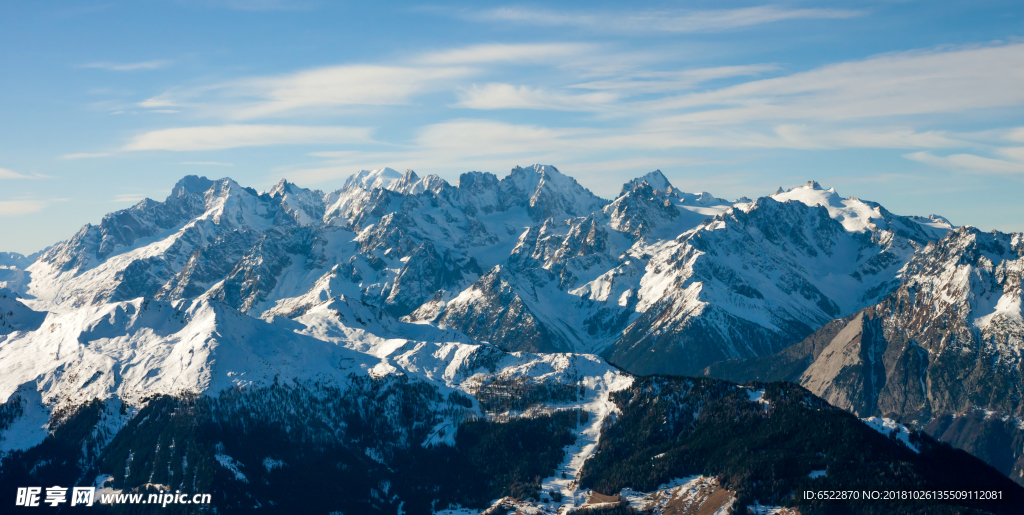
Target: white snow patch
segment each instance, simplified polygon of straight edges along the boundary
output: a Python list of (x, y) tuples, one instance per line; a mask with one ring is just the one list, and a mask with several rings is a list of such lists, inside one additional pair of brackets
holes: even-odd
[(921, 453), (916, 444), (911, 443), (909, 439), (910, 431), (907, 427), (889, 418), (870, 417), (861, 420), (873, 429), (886, 436), (896, 431), (896, 438), (906, 444), (912, 450), (916, 453)]
[(263, 461), (263, 465), (267, 472), (270, 472), (277, 468), (283, 468), (286, 464), (280, 460), (274, 459), (268, 456)]
[(765, 390), (761, 389), (762, 390), (751, 390), (747, 392), (749, 402), (756, 402), (763, 405), (764, 409), (768, 410), (770, 403), (764, 396)]
[(238, 462), (231, 457), (223, 453), (223, 444), (218, 443), (216, 447), (218, 452), (215, 454), (215, 458), (219, 464), (233, 473), (235, 477), (235, 479), (244, 483), (248, 483), (249, 482), (247, 478), (240, 470), (242, 464)]
[(793, 509), (779, 506), (766, 506), (757, 504), (747, 506), (747, 513), (751, 515), (789, 515), (797, 513)]
[(385, 462), (383, 458), (375, 449), (371, 448), (364, 449), (364, 454), (371, 459), (383, 465)]

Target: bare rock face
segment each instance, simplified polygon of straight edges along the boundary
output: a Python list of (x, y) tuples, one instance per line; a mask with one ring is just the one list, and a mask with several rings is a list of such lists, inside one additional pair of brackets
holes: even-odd
[(544, 309), (544, 299), (538, 293), (537, 289), (555, 281), (554, 275), (540, 269), (527, 276), (512, 275), (505, 267), (497, 266), (491, 270), (458, 296), (447, 303), (435, 320), (440, 326), (456, 328), (478, 340), (488, 342), (510, 351), (543, 352), (568, 352), (572, 350), (572, 341), (565, 337), (558, 326), (557, 314)]
[(423, 243), (410, 254), (403, 267), (394, 280), (394, 284), (385, 302), (388, 312), (397, 317), (405, 316), (438, 294), (443, 295), (447, 292), (456, 292), (462, 289), (468, 278), (480, 275), (481, 271), (473, 258), (463, 263), (456, 261), (450, 250), (444, 250), (444, 254), (439, 254), (432, 243), (428, 241)]
[(901, 286), (879, 303), (821, 329), (816, 335), (770, 358), (710, 366), (705, 373), (719, 377), (799, 380), (802, 385), (835, 405), (864, 417), (874, 415), (898, 418), (984, 458), (1019, 482), (1024, 481), (1024, 454), (1019, 443), (1024, 441), (1024, 392), (1022, 353), (1024, 349), (1024, 312), (1021, 307), (1021, 283), (1024, 271), (1024, 234), (986, 233), (964, 226), (922, 249), (906, 266)]
[(658, 190), (647, 180), (643, 180), (639, 184), (635, 184), (632, 190), (625, 191), (612, 203), (605, 207), (604, 211), (610, 219), (610, 225), (613, 229), (640, 237), (645, 236), (655, 227), (671, 221), (680, 215), (680, 211), (669, 198), (674, 192), (667, 181), (655, 181), (656, 184), (666, 184), (665, 190)]

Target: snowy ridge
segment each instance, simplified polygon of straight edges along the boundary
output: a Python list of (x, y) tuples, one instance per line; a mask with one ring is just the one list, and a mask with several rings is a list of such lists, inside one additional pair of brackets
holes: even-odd
[(824, 189), (815, 181), (810, 181), (804, 185), (786, 190), (780, 189), (771, 197), (780, 202), (797, 201), (812, 206), (819, 205), (828, 209), (830, 216), (840, 222), (848, 231), (855, 232), (886, 230), (905, 233), (908, 237), (934, 241), (939, 239), (955, 227), (945, 218), (937, 215), (904, 217), (893, 215), (876, 203), (863, 201), (854, 197), (841, 198), (836, 192), (834, 188)]

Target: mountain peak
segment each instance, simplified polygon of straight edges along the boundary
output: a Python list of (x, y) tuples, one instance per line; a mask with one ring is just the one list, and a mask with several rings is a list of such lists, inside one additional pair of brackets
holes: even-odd
[(170, 197), (180, 197), (192, 194), (197, 194), (206, 192), (214, 185), (214, 181), (207, 178), (194, 175), (187, 175), (178, 181), (172, 189)]
[(290, 183), (284, 177), (267, 193), (272, 197), (285, 194), (292, 191), (292, 188), (296, 186), (294, 183)]
[(823, 188), (817, 181), (811, 180), (799, 186), (788, 188), (779, 187), (776, 192), (771, 195), (772, 197), (785, 196), (793, 196), (810, 195), (816, 198), (819, 196), (824, 197), (829, 197), (836, 194), (835, 188), (831, 187), (827, 189)]
[(391, 182), (386, 188), (401, 193), (411, 193), (415, 185), (420, 181), (420, 177), (411, 169), (407, 169), (400, 178)]
[(553, 174), (558, 175), (564, 175), (553, 165), (534, 164), (526, 167), (516, 166), (511, 171), (512, 175), (528, 173), (533, 173), (541, 175)]
[(659, 193), (672, 192), (674, 189), (668, 180), (660, 170), (655, 170), (640, 177), (631, 180), (624, 184), (619, 195), (623, 195), (634, 189), (638, 186), (644, 183), (648, 184), (651, 188)]
[(365, 190), (370, 190), (378, 188), (387, 188), (393, 182), (403, 177), (403, 174), (389, 167), (385, 167), (381, 169), (371, 170), (362, 170), (357, 173), (352, 175), (345, 183), (342, 189), (346, 190), (352, 187), (358, 187)]
[(605, 206), (609, 202), (595, 195), (588, 189), (579, 184), (575, 179), (560, 172), (554, 166), (536, 164), (525, 168), (517, 166), (511, 170), (510, 174), (501, 180), (505, 206), (525, 205), (530, 215), (536, 222), (551, 217), (584, 216)]

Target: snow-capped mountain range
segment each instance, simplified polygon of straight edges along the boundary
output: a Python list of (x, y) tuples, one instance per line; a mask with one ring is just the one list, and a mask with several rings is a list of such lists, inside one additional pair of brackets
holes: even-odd
[(180, 180), (164, 203), (146, 199), (134, 207), (107, 215), (98, 226), (86, 225), (73, 237), (50, 248), (24, 269), (31, 279), (12, 285), (39, 311), (58, 312), (141, 298), (172, 302), (208, 299), (258, 318), (273, 313), (294, 316), (318, 302), (343, 295), (385, 309), (391, 316), (460, 331), (477, 340), (513, 350), (605, 353), (623, 367), (643, 372), (694, 372), (716, 360), (772, 353), (832, 320), (874, 303), (897, 287), (899, 270), (929, 241), (936, 241), (953, 226), (940, 217), (900, 217), (876, 204), (840, 196), (813, 183), (765, 197), (733, 203), (707, 193), (691, 194), (678, 191), (658, 170), (627, 183), (614, 201), (602, 200), (550, 165), (515, 169), (505, 178), (478, 172), (464, 173), (455, 187), (440, 178), (387, 169), (359, 172), (333, 193), (304, 189), (285, 181), (263, 194), (227, 179), (214, 181), (192, 176)]
[[(262, 194), (230, 180), (185, 176), (163, 202), (148, 199), (115, 213), (35, 256), (0, 254), (0, 453), (34, 448), (72, 415), (98, 403), (96, 428), (82, 440), (92, 466), (101, 467), (152, 419), (135, 417), (162, 395), (181, 400), (220, 396), (294, 388), (289, 394), (332, 411), (331, 395), (367, 388), (365, 381), (383, 381), (380, 392), (406, 392), (405, 380), (427, 385), (433, 393), (417, 393), (415, 423), (387, 410), (387, 431), (398, 439), (366, 447), (366, 455), (384, 465), (402, 445), (452, 445), (461, 422), (479, 417), (521, 417), (534, 411), (585, 410), (590, 418), (575, 425), (577, 447), (560, 465), (563, 476), (543, 480), (544, 488), (572, 498), (583, 462), (593, 454), (606, 417), (616, 412), (612, 394), (633, 384), (633, 374), (666, 373), (696, 375), (715, 362), (772, 355), (827, 325), (902, 294), (922, 271), (921, 261), (964, 233), (940, 216), (898, 216), (875, 203), (840, 195), (813, 182), (756, 199), (725, 200), (706, 192), (686, 194), (657, 170), (624, 184), (617, 199), (603, 200), (552, 166), (515, 167), (506, 177), (469, 171), (454, 186), (439, 177), (385, 169), (358, 172), (333, 192), (306, 189), (283, 180)], [(1004, 355), (1019, 364), (1020, 339), (1004, 338), (1020, 328), (1019, 269), (1010, 267), (1000, 277), (1017, 275), (1017, 303), (995, 299), (988, 326), (1005, 328), (990, 340), (1006, 340)], [(544, 402), (512, 403), (495, 389), (523, 389)], [(325, 418), (314, 424), (326, 431), (345, 432), (345, 424)], [(1021, 235), (996, 235), (1013, 250)], [(132, 477), (127, 467), (118, 482)]]
[[(507, 351), (596, 353), (633, 372), (693, 373), (721, 359), (768, 355), (806, 336), (828, 322), (873, 304), (900, 286), (899, 272), (927, 242), (938, 240), (953, 227), (941, 217), (900, 217), (876, 204), (840, 196), (813, 183), (757, 199), (730, 202), (707, 193), (684, 194), (657, 171), (626, 183), (614, 201), (602, 200), (552, 166), (515, 167), (504, 179), (482, 172), (463, 173), (456, 187), (437, 177), (386, 169), (358, 172), (333, 193), (304, 189), (283, 180), (264, 194), (226, 179), (183, 178), (163, 203), (147, 199), (128, 209), (110, 214), (34, 258), (6, 259), (8, 270), (22, 273), (21, 280), (9, 282), (18, 304), (39, 313), (23, 320), (47, 319), (34, 331), (20, 330), (6, 337), (0, 356), (25, 348), (51, 348), (48, 360), (2, 359), (0, 369), (17, 368), (2, 387), (6, 396), (25, 381), (75, 367), (82, 379), (105, 373), (106, 379), (62, 390), (79, 398), (102, 397), (104, 390), (132, 399), (130, 391), (202, 390), (226, 385), (216, 369), (225, 362), (206, 343), (224, 323), (264, 324), (287, 342), (309, 334), (312, 365), (296, 364), (295, 372), (312, 373), (335, 356), (334, 341), (360, 342), (366, 333), (358, 324), (375, 323), (374, 338), (488, 344)], [(278, 364), (270, 355), (254, 359), (234, 376), (271, 373), (254, 363), (274, 361), (282, 373), (299, 355)], [(356, 322), (338, 320), (345, 309), (366, 313)], [(138, 359), (134, 374), (112, 372)], [(238, 341), (253, 356), (260, 355), (258, 344)], [(111, 342), (124, 340), (128, 355)]]

